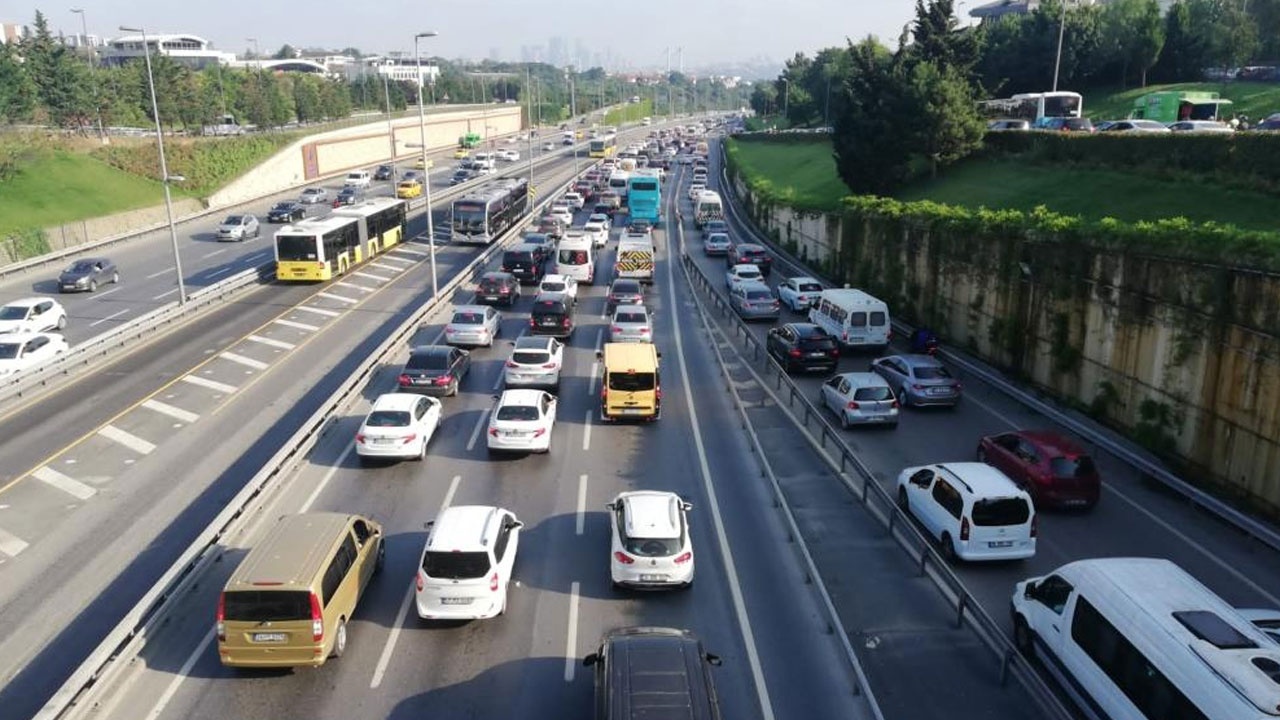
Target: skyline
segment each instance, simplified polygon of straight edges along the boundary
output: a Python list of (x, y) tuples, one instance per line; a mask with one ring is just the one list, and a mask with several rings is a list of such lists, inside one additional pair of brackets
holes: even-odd
[[(554, 37), (569, 48), (570, 63), (580, 48), (585, 50), (586, 67), (596, 66), (595, 60), (613, 57), (612, 70), (666, 67), (666, 48), (671, 47), (671, 68), (678, 67), (677, 48), (683, 47), (685, 69), (766, 61), (779, 65), (799, 51), (811, 56), (816, 50), (875, 35), (891, 47), (914, 14), (914, 0), (856, 0), (848, 4), (825, 0), (794, 0), (779, 12), (777, 4), (763, 0), (741, 0), (730, 13), (715, 5), (689, 5), (670, 0), (650, 0), (644, 13), (659, 19), (633, 39), (625, 28), (625, 9), (603, 15), (593, 11), (564, 15), (514, 0), (478, 0), (468, 3), (445, 3), (425, 14), (419, 5), (402, 0), (389, 0), (378, 7), (381, 20), (355, 32), (339, 20), (352, 6), (330, 0), (317, 0), (300, 13), (296, 6), (252, 4), (247, 0), (229, 0), (213, 5), (178, 5), (162, 0), (136, 0), (127, 8), (99, 0), (85, 0), (74, 6), (84, 9), (89, 34), (108, 39), (120, 36), (119, 25), (142, 26), (150, 33), (191, 33), (210, 41), (217, 49), (241, 54), (252, 47), (254, 37), (264, 56), (273, 54), (281, 47), (344, 49), (351, 46), (367, 54), (413, 51), (413, 32), (431, 30), (441, 33), (420, 45), (424, 55), (480, 60), (497, 56), (504, 61), (522, 61), (536, 45), (547, 49)], [(80, 16), (63, 7), (33, 5), (22, 16), (0, 18), (2, 22), (32, 25), (37, 10), (43, 11), (54, 34), (80, 35)], [(972, 3), (958, 3), (957, 12), (963, 14)], [(395, 38), (383, 31), (395, 27)], [(500, 23), (484, 19), (501, 16)]]

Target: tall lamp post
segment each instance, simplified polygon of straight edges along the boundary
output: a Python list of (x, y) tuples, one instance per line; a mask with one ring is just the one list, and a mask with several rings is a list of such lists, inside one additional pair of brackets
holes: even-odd
[(187, 301), (172, 206), (170, 187), (170, 182), (180, 182), (186, 179), (181, 176), (169, 176), (164, 148), (161, 122), (159, 117), (157, 100), (147, 37), (144, 29), (121, 26), (118, 28), (123, 32), (139, 33), (142, 37), (151, 100), (156, 131), (160, 168), (163, 185), (166, 209), (177, 278), (179, 304), (184, 305)]
[(104, 145), (108, 142), (103, 128), (98, 86), (96, 72), (96, 59), (97, 53), (96, 48), (89, 44), (88, 38), (86, 14), (84, 8), (72, 8), (71, 12), (79, 15), (82, 22), (82, 37), (85, 43), (89, 48), (88, 60), (90, 64), (90, 70), (93, 82), (93, 97), (97, 122), (97, 127), (100, 140)]
[(415, 65), (419, 87), (418, 95), (420, 140), (425, 183), (425, 189), (428, 240), (432, 282), (432, 293), (433, 299), (438, 293), (438, 283), (435, 253), (435, 241), (432, 208), (430, 170), (425, 132), (425, 115), (423, 99), (426, 84), (423, 79), (419, 51), (419, 40), (423, 38), (434, 37), (439, 34), (434, 31), (417, 33), (414, 37), (414, 51)]
[(1056, 92), (1058, 88), (1059, 73), (1064, 36), (1067, 0), (1059, 0), (1062, 7), (1055, 62), (1052, 91)]
[[(384, 82), (384, 90), (386, 105), (388, 132), (390, 149), (391, 179), (393, 186), (397, 178), (396, 164), (396, 150), (394, 128), (392, 120), (392, 112), (389, 93), (389, 86), (388, 73), (380, 72)], [(429, 174), (424, 166), (424, 176)]]
[(262, 68), (262, 58), (257, 38), (251, 37), (245, 39), (252, 44), (254, 48), (255, 59), (258, 71), (261, 72)]
[(784, 102), (783, 119), (786, 120), (789, 118), (789, 78), (783, 77), (782, 81), (784, 84)]

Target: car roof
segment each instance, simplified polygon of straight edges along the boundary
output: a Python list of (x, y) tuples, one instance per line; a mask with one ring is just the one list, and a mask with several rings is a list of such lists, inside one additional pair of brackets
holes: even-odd
[(550, 351), (555, 340), (551, 337), (538, 335), (524, 335), (517, 339), (514, 346), (514, 350), (537, 350)]
[(672, 538), (680, 536), (680, 497), (674, 493), (659, 491), (632, 491), (617, 496), (624, 506), (625, 532), (630, 538)]
[(735, 247), (739, 252), (748, 251), (754, 252), (757, 251), (765, 251), (765, 248), (761, 245), (753, 243), (740, 243)]
[(759, 267), (752, 263), (742, 263), (738, 264), (735, 264), (730, 271), (736, 272), (744, 270), (744, 269), (760, 273)]
[(629, 278), (620, 278), (614, 280), (610, 287), (629, 286), (635, 286), (638, 290), (640, 287), (640, 282), (637, 280)]
[(488, 532), (492, 523), (501, 516), (503, 509), (493, 506), (449, 506), (437, 516), (429, 534), (426, 551), (482, 551), (488, 548), (494, 538)]
[(623, 304), (616, 307), (613, 314), (613, 317), (617, 317), (619, 313), (625, 312), (628, 313), (642, 312), (647, 318), (649, 315), (649, 310), (644, 304)]
[(894, 357), (899, 358), (911, 367), (941, 367), (942, 363), (932, 356), (925, 354), (903, 354)]
[(32, 296), (11, 301), (4, 304), (4, 307), (15, 306), (30, 306), (40, 302), (49, 301), (56, 303), (58, 302), (51, 297), (39, 296)]
[(981, 462), (953, 462), (933, 464), (929, 467), (953, 479), (961, 481), (976, 497), (1006, 496), (1026, 496), (1025, 491), (1021, 490), (1012, 480), (994, 466)]
[(445, 345), (426, 345), (414, 347), (411, 351), (411, 356), (428, 356), (445, 355), (451, 352), (452, 347)]
[(537, 405), (543, 395), (543, 391), (530, 389), (509, 389), (504, 391), (499, 400), (499, 405), (502, 406), (508, 405), (525, 406)]
[(454, 314), (462, 312), (485, 314), (484, 313), (491, 308), (485, 305), (473, 304), (469, 304), (467, 305), (458, 305), (454, 307)]
[(812, 283), (821, 284), (820, 281), (815, 278), (808, 276), (793, 276), (786, 279), (797, 283)]
[(782, 327), (788, 327), (792, 329), (798, 334), (806, 338), (810, 337), (821, 336), (830, 337), (830, 334), (822, 327), (812, 323), (788, 323)]
[(846, 379), (853, 385), (860, 387), (888, 387), (888, 383), (878, 374), (871, 372), (850, 372), (841, 374), (838, 376)]
[(567, 283), (570, 279), (567, 275), (555, 273), (551, 274), (546, 274), (542, 279), (542, 283), (551, 282), (563, 282)]
[(479, 280), (492, 279), (500, 279), (498, 280), (515, 279), (513, 274), (501, 271), (490, 271), (484, 273)]
[(1080, 446), (1067, 437), (1050, 431), (1036, 430), (1021, 430), (1014, 433), (1030, 442), (1046, 452), (1054, 452), (1065, 455), (1083, 455), (1088, 454)]
[(556, 303), (567, 304), (567, 293), (554, 291), (540, 291), (535, 297), (533, 302), (535, 306), (544, 303)]
[(405, 393), (386, 393), (377, 397), (371, 408), (371, 412), (376, 411), (411, 411), (423, 396), (415, 394)]

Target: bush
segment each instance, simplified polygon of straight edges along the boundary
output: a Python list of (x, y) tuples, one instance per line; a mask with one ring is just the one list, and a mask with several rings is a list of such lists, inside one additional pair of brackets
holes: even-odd
[[(183, 139), (166, 142), (165, 151), (169, 174), (183, 176), (186, 180), (179, 186), (183, 193), (204, 198), (237, 177), (242, 175), (297, 139), (298, 134), (277, 134), (273, 133), (236, 137), (197, 139)], [(113, 166), (130, 173), (160, 180), (157, 147), (151, 143), (125, 146), (115, 145), (94, 150), (94, 155)]]

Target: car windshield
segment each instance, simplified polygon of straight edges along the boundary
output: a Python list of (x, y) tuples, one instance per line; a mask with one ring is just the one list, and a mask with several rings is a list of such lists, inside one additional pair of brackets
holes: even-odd
[(1060, 478), (1089, 477), (1096, 473), (1096, 469), (1090, 457), (1086, 456), (1077, 456), (1073, 457), (1055, 457), (1050, 460), (1050, 467), (1053, 475)]
[(886, 386), (868, 387), (858, 388), (854, 394), (854, 400), (865, 401), (885, 401), (892, 400), (893, 396), (891, 390)]
[(476, 325), (483, 324), (484, 320), (483, 314), (478, 312), (456, 312), (451, 319), (451, 324), (462, 325)]
[(953, 378), (952, 374), (943, 366), (916, 366), (914, 370), (915, 377), (922, 380), (949, 379)]
[(454, 229), (470, 232), (479, 232), (485, 229), (486, 212), (483, 205), (459, 202), (454, 204), (452, 215), (452, 225)]
[(228, 216), (223, 222), (224, 225), (240, 225), (243, 221), (241, 216)]
[(977, 500), (974, 504), (972, 512), (973, 523), (978, 526), (1012, 526), (1025, 524), (1029, 520), (1031, 510), (1029, 505), (1023, 498), (999, 498), (991, 499)]
[(274, 590), (276, 591), (234, 591), (223, 593), (223, 616), (225, 621), (253, 622), (257, 623), (305, 620), (312, 618), (310, 592)]
[(487, 553), (483, 552), (444, 552), (431, 551), (424, 553), (422, 569), (428, 577), (444, 579), (473, 579), (482, 577), (491, 569)]
[(654, 373), (646, 372), (609, 373), (608, 388), (614, 390), (625, 392), (632, 392), (649, 391), (655, 389), (655, 378)]
[(14, 359), (18, 358), (21, 344), (17, 343), (0, 343), (0, 359)]
[(498, 410), (494, 419), (501, 421), (537, 421), (539, 418), (539, 411), (536, 406), (524, 405), (503, 405)]
[(640, 557), (669, 557), (679, 552), (682, 544), (680, 538), (633, 538), (627, 537), (624, 542), (625, 549), (628, 554)]
[(377, 410), (370, 413), (364, 424), (369, 427), (407, 427), (410, 423), (410, 414), (406, 411)]
[(619, 323), (647, 323), (647, 317), (644, 312), (628, 311), (619, 311), (615, 316), (615, 321)]
[(6, 306), (0, 309), (0, 320), (22, 320), (26, 318), (28, 311), (27, 306)]
[(540, 365), (549, 362), (551, 358), (550, 352), (534, 350), (518, 350), (513, 352), (511, 360), (516, 364), (527, 365)]
[(66, 272), (76, 273), (80, 273), (92, 271), (94, 269), (95, 263), (91, 261), (77, 261), (67, 268)]
[(406, 366), (407, 369), (416, 370), (447, 370), (449, 366), (447, 354), (442, 353), (424, 353), (411, 356)]

